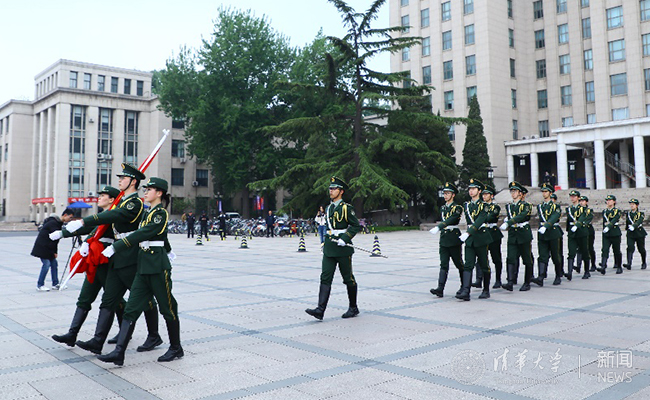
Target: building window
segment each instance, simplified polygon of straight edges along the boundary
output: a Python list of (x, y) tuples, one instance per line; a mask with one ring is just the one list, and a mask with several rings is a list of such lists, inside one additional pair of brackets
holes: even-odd
[(456, 126), (452, 125), (449, 127), (448, 136), (450, 141), (455, 141), (455, 127)]
[(536, 73), (537, 79), (541, 79), (546, 78), (546, 61), (547, 60), (543, 59), (541, 60), (537, 60), (536, 63)]
[(402, 60), (403, 62), (411, 60), (410, 59), (410, 48), (408, 47), (402, 49)]
[(582, 35), (583, 39), (586, 39), (591, 38), (591, 29), (590, 18), (586, 18), (582, 19)]
[(538, 129), (539, 137), (549, 137), (549, 127), (548, 120), (544, 120), (542, 121), (538, 121)]
[(403, 30), (404, 33), (408, 33), (410, 30), (410, 28), (409, 15), (405, 15), (401, 17), (401, 25), (404, 29)]
[(403, 81), (403, 88), (410, 88), (411, 86), (411, 76), (410, 71), (407, 71), (405, 74), (405, 78)]
[(560, 74), (569, 74), (570, 72), (570, 55), (566, 54), (567, 55), (563, 55), (559, 56), (559, 70)]
[(557, 14), (566, 13), (567, 11), (567, 0), (556, 0), (556, 4)]
[(472, 87), (467, 87), (466, 92), (467, 90), (467, 103), (469, 107), (469, 103), (472, 98), (472, 97), (477, 96), (477, 87), (475, 86), (470, 86)]
[(144, 82), (139, 80), (137, 82), (137, 93), (136, 91), (137, 96), (143, 96), (143, 94)]
[(112, 162), (104, 160), (98, 160), (97, 167), (97, 191), (101, 190), (105, 185), (111, 185), (112, 167)]
[(103, 75), (98, 75), (98, 85), (97, 90), (102, 92), (105, 91), (105, 76)]
[(569, 39), (568, 26), (568, 24), (563, 24), (558, 26), (558, 43), (560, 44), (564, 44), (568, 43)]
[(69, 84), (70, 88), (77, 88), (78, 73), (74, 71), (70, 71), (70, 79)]
[(641, 0), (640, 3), (640, 19), (642, 22), (650, 19), (650, 0)]
[(87, 73), (84, 73), (84, 89), (89, 90), (91, 89), (91, 74)]
[(517, 140), (518, 138), (518, 121), (516, 120), (512, 120), (512, 136), (513, 140)]
[(172, 186), (184, 186), (184, 169), (182, 168), (172, 168), (172, 177), (171, 182)]
[(451, 61), (446, 61), (442, 63), (442, 73), (443, 79), (447, 81), (451, 79), (454, 79), (454, 68), (453, 61), (449, 60)]
[(596, 114), (587, 114), (587, 124), (592, 124), (596, 123)]
[(474, 4), (473, 0), (464, 0), (464, 13), (465, 15), (473, 13), (474, 9)]
[(595, 102), (595, 94), (594, 83), (595, 82), (591, 81), (590, 82), (586, 82), (585, 85), (586, 102), (590, 103)]
[(124, 79), (124, 94), (131, 94), (131, 79)]
[(581, 0), (581, 6), (582, 8), (589, 7), (589, 0)]
[(593, 70), (593, 53), (592, 49), (590, 49), (584, 51), (584, 69), (587, 70)]
[(644, 75), (645, 89), (646, 91), (650, 91), (650, 69), (644, 69)]
[(516, 76), (516, 63), (515, 59), (510, 59), (510, 76), (513, 78), (517, 77)]
[(197, 169), (196, 172), (196, 178), (199, 187), (207, 187), (208, 185), (208, 179), (209, 175), (207, 169)]
[(474, 25), (473, 24), (465, 26), (465, 45), (470, 45), (475, 43)]
[(644, 56), (650, 56), (650, 34), (646, 34), (642, 35), (643, 55)]
[(538, 109), (544, 109), (548, 107), (547, 98), (547, 90), (538, 90), (537, 93), (537, 97)]
[[(113, 116), (113, 109), (101, 108), (99, 110), (99, 120), (98, 143), (98, 147), (97, 152), (104, 157), (107, 155), (111, 156), (112, 154)], [(97, 157), (100, 159), (100, 156)]]
[(446, 31), (442, 33), (442, 49), (444, 50), (448, 50), (452, 48), (452, 38), (451, 31)]
[(430, 54), (431, 49), (430, 44), (430, 37), (424, 37), (422, 41), (422, 56), (429, 56)]
[(561, 121), (562, 121), (562, 127), (569, 127), (573, 126), (573, 117), (563, 117)]
[(513, 7), (512, 0), (507, 0), (507, 14), (509, 18), (513, 18)]
[(562, 86), (561, 89), (561, 105), (564, 106), (568, 106), (572, 105), (572, 89), (570, 85), (566, 85), (568, 86)]
[(453, 91), (448, 91), (444, 92), (444, 104), (445, 110), (453, 110), (454, 106), (454, 95)]
[(625, 60), (626, 56), (625, 51), (625, 39), (619, 39), (621, 40), (612, 41), (608, 43), (609, 53), (609, 62), (613, 62)]
[(124, 162), (130, 163), (133, 165), (137, 165), (138, 141), (138, 113), (133, 111), (125, 111), (125, 125), (124, 130), (125, 134), (124, 143)]
[(541, 0), (536, 0), (538, 1), (534, 1), (533, 5), (534, 11), (534, 19), (538, 19), (543, 18), (544, 15), (543, 10), (543, 1)]
[(612, 109), (612, 120), (622, 120), (627, 119), (629, 118), (629, 114), (628, 109), (627, 107), (624, 108)]
[(608, 29), (616, 28), (623, 26), (623, 13), (622, 6), (618, 6), (606, 10), (607, 18), (607, 25)]
[(429, 9), (427, 8), (422, 10), (421, 11), (421, 27), (428, 27), (430, 24), (430, 20)]
[(611, 96), (623, 95), (627, 95), (627, 81), (626, 73), (610, 75)]
[(451, 3), (452, 2), (449, 1), (442, 3), (441, 7), (442, 21), (446, 21), (451, 19)]
[(172, 140), (172, 157), (183, 158), (185, 157), (185, 151), (184, 146), (185, 148), (185, 142), (182, 140)]
[(85, 196), (84, 185), (85, 155), (85, 138), (86, 116), (86, 107), (77, 105), (71, 105), (70, 124), (69, 159), (68, 193), (70, 197)]
[(512, 109), (516, 109), (517, 107), (517, 93), (515, 89), (511, 89), (511, 97)]
[(509, 47), (513, 48), (515, 47), (514, 36), (514, 31), (513, 29), (509, 29)]
[(111, 93), (118, 93), (118, 78), (116, 77), (111, 77)]
[(545, 38), (544, 31), (543, 29), (541, 30), (535, 31), (535, 47), (536, 49), (540, 49), (545, 47)]
[(410, 5), (409, 4), (409, 0), (401, 0), (401, 5), (402, 7)]
[(647, 117), (650, 116), (650, 104), (646, 104), (646, 115)]
[(5, 146), (5, 151), (4, 153), (5, 161), (8, 160), (8, 143), (6, 143)]
[(476, 73), (476, 66), (475, 55), (471, 55), (466, 57), (466, 75), (470, 76), (471, 75), (475, 75)]
[(422, 68), (423, 85), (424, 84), (431, 84), (432, 80), (431, 70), (431, 66), (426, 66)]

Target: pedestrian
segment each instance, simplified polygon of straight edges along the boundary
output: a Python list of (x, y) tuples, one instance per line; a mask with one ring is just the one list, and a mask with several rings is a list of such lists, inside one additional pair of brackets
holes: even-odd
[(209, 219), (204, 210), (199, 218), (201, 233), (199, 234), (207, 240), (205, 241), (209, 241), (208, 232), (208, 225)]
[(273, 214), (272, 210), (269, 210), (268, 213), (267, 217), (265, 218), (266, 228), (266, 237), (274, 237), (274, 226), (276, 221), (276, 217)]
[(155, 297), (159, 305), (160, 312), (164, 317), (168, 332), (170, 346), (166, 353), (158, 358), (158, 362), (167, 362), (185, 356), (180, 341), (180, 326), (177, 307), (177, 302), (172, 293), (171, 262), (175, 257), (168, 242), (167, 233), (168, 213), (166, 209), (169, 204), (168, 183), (164, 179), (151, 177), (143, 187), (145, 191), (144, 198), (146, 202), (150, 204), (150, 208), (143, 217), (138, 229), (122, 239), (117, 240), (101, 253), (108, 257), (133, 249), (137, 249), (137, 271), (134, 278), (115, 349), (110, 353), (97, 357), (100, 361), (123, 365), (125, 352), (134, 330), (136, 321), (142, 312), (148, 308), (151, 297)]
[(189, 211), (186, 217), (187, 229), (187, 237), (190, 238), (194, 238), (196, 217), (194, 215), (192, 211)]
[(317, 309), (306, 309), (304, 312), (322, 321), (330, 295), (332, 282), (337, 265), (347, 289), (349, 308), (342, 316), (342, 318), (350, 318), (358, 315), (357, 297), (358, 287), (352, 269), (352, 256), (355, 248), (347, 245), (352, 245), (352, 238), (361, 230), (360, 225), (352, 205), (343, 201), (343, 194), (349, 190), (346, 182), (333, 175), (330, 180), (329, 193), (331, 202), (326, 209), (328, 232), (325, 238), (323, 249), (322, 270), (320, 277), (319, 299)]
[(560, 285), (563, 274), (559, 244), (559, 240), (562, 235), (559, 222), (561, 215), (561, 209), (551, 199), (551, 195), (554, 191), (554, 186), (547, 182), (542, 185), (541, 190), (544, 201), (537, 206), (539, 220), (538, 237), (538, 277), (531, 280), (539, 286), (543, 286), (543, 281), (547, 274), (549, 259), (549, 255), (554, 264), (555, 272), (555, 278), (552, 285)]
[[(570, 200), (572, 204), (566, 209), (567, 217), (568, 250), (567, 267), (567, 272), (565, 276), (570, 282), (572, 279), (572, 274), (574, 270), (574, 263), (577, 252), (580, 252), (582, 258), (581, 261), (584, 264), (585, 268), (589, 268), (589, 262), (590, 258), (588, 246), (588, 238), (589, 234), (588, 225), (593, 219), (593, 214), (590, 209), (579, 204), (580, 192), (573, 189), (569, 194)], [(579, 272), (581, 266), (577, 265)]]
[(629, 270), (631, 270), (635, 244), (641, 256), (642, 264), (641, 269), (646, 269), (647, 267), (646, 261), (645, 238), (647, 234), (643, 227), (643, 222), (645, 218), (644, 213), (638, 210), (639, 200), (633, 198), (629, 200), (630, 209), (627, 213), (626, 219), (627, 241), (627, 264), (623, 265)]
[(218, 216), (219, 224), (219, 231), (221, 240), (226, 240), (227, 228), (227, 220), (228, 218), (226, 214), (222, 211), (221, 210), (219, 217)]
[(532, 279), (533, 271), (531, 244), (533, 239), (529, 223), (532, 209), (532, 205), (522, 199), (523, 187), (520, 183), (514, 181), (509, 184), (510, 193), (513, 202), (506, 205), (507, 218), (499, 228), (504, 231), (508, 229), (507, 262), (507, 269), (508, 283), (501, 285), (505, 290), (512, 291), (518, 274), (517, 267), (518, 260), (521, 256), (525, 269), (524, 284), (520, 287), (520, 291), (526, 291), (530, 290), (530, 283)]
[(42, 265), (41, 270), (37, 282), (37, 291), (48, 291), (51, 289), (45, 286), (45, 281), (48, 271), (51, 271), (52, 287), (53, 290), (59, 290), (58, 267), (58, 247), (59, 239), (52, 240), (49, 235), (54, 232), (61, 229), (64, 223), (68, 223), (74, 217), (74, 212), (67, 207), (60, 216), (53, 214), (44, 221), (43, 225), (38, 234), (30, 255), (41, 259)]
[(600, 264), (601, 268), (596, 269), (603, 275), (606, 273), (607, 264), (607, 260), (609, 256), (609, 250), (611, 246), (614, 256), (614, 267), (616, 270), (616, 274), (622, 274), (622, 254), (620, 248), (622, 234), (618, 225), (622, 212), (616, 207), (616, 197), (613, 195), (607, 195), (606, 200), (607, 207), (603, 212), (602, 248), (601, 257), (602, 261)]
[(486, 225), (493, 241), (488, 245), (488, 252), (492, 259), (495, 269), (495, 282), (492, 288), (502, 288), (502, 259), (501, 246), (503, 235), (498, 227), (498, 221), (500, 214), (500, 206), (493, 202), (497, 190), (492, 186), (486, 185), (482, 195), (483, 195), (483, 200), (486, 206), (487, 218)]
[(324, 244), (325, 236), (327, 228), (326, 216), (324, 207), (320, 206), (316, 216), (315, 221), (317, 225), (317, 230), (319, 234), (321, 246), (321, 248)]
[(430, 289), (430, 292), (438, 297), (443, 297), (444, 289), (448, 278), (449, 266), (449, 260), (452, 259), (460, 277), (462, 291), (463, 264), (462, 255), (462, 243), (460, 239), (461, 234), (458, 225), (460, 222), (463, 211), (463, 207), (455, 202), (455, 197), (458, 193), (458, 189), (454, 184), (447, 182), (443, 189), (443, 195), (446, 203), (440, 208), (441, 216), (441, 222), (429, 231), (434, 235), (441, 233), (439, 241), (439, 246), (440, 268), (438, 282), (438, 287), (434, 289)]
[(546, 171), (543, 179), (543, 183), (548, 183), (550, 186), (551, 181), (551, 177), (548, 171)]
[[(592, 224), (593, 220), (588, 220), (587, 228), (589, 232), (588, 239), (588, 249), (590, 256), (590, 260), (591, 266), (589, 269), (590, 272), (596, 271), (596, 264), (595, 241), (595, 230)], [(582, 207), (588, 208), (591, 215), (594, 215), (594, 210), (588, 207), (589, 198), (583, 195), (579, 197), (579, 202)], [(581, 265), (581, 260), (582, 258), (580, 252), (577, 255), (577, 265)], [(577, 266), (574, 266), (574, 270), (576, 270)], [(579, 272), (579, 269), (576, 271)], [(590, 277), (590, 274), (587, 276)]]

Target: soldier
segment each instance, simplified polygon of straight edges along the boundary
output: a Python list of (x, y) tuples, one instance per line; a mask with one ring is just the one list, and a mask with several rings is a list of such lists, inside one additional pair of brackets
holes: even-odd
[(486, 206), (487, 219), (486, 225), (493, 241), (488, 245), (488, 252), (490, 255), (495, 268), (495, 282), (492, 288), (502, 288), (502, 283), (501, 279), (502, 271), (502, 261), (501, 246), (503, 235), (498, 228), (498, 221), (500, 213), (500, 206), (493, 202), (494, 197), (496, 194), (496, 189), (490, 185), (486, 185), (485, 189), (482, 194), (483, 200)]
[(642, 262), (641, 269), (647, 269), (646, 261), (645, 238), (647, 234), (643, 227), (643, 222), (645, 218), (644, 213), (638, 210), (639, 201), (634, 198), (629, 200), (631, 210), (627, 212), (626, 222), (627, 236), (627, 264), (623, 264), (629, 271), (632, 266), (632, 262), (635, 243), (641, 256)]
[(199, 218), (201, 232), (200, 235), (205, 238), (206, 242), (210, 240), (208, 234), (208, 225), (209, 219), (204, 210), (202, 214)]
[[(564, 233), (561, 227), (561, 224), (558, 224), (558, 229), (561, 235), (560, 234), (559, 241), (559, 251), (561, 268), (562, 272), (562, 276), (564, 276), (564, 267), (563, 246), (563, 233)], [(552, 193), (550, 197), (553, 202), (553, 203), (557, 204), (558, 199), (556, 194)], [(561, 212), (561, 207), (559, 206), (558, 207), (560, 210), (560, 214)]]
[(622, 274), (622, 254), (620, 248), (621, 237), (622, 235), (618, 224), (622, 214), (620, 210), (615, 207), (616, 201), (616, 197), (612, 195), (607, 195), (606, 200), (607, 207), (603, 212), (602, 250), (601, 257), (602, 259), (601, 268), (596, 269), (604, 275), (606, 273), (607, 261), (609, 254), (609, 248), (612, 247), (614, 255), (614, 267), (616, 270), (616, 274)]
[(221, 240), (226, 240), (227, 230), (227, 220), (228, 218), (226, 214), (222, 211), (221, 211), (219, 217), (218, 215), (219, 225), (219, 231)]
[(358, 287), (352, 271), (352, 265), (351, 261), (354, 248), (350, 246), (353, 238), (361, 229), (360, 225), (352, 205), (344, 202), (342, 198), (349, 186), (341, 179), (334, 176), (330, 178), (329, 193), (331, 202), (326, 211), (328, 230), (323, 248), (322, 271), (320, 278), (319, 299), (317, 309), (305, 309), (306, 313), (322, 321), (330, 295), (333, 278), (337, 265), (346, 285), (349, 302), (349, 308), (342, 316), (342, 318), (349, 318), (357, 316), (359, 312), (357, 305), (357, 295)]
[[(595, 262), (596, 257), (594, 243), (595, 245), (595, 230), (593, 226), (592, 221), (589, 221), (588, 226), (589, 233), (588, 240), (588, 248), (590, 256), (591, 268), (588, 268), (590, 272), (596, 271), (596, 267)], [(589, 209), (592, 216), (594, 213), (593, 209), (589, 208), (588, 204), (589, 200), (587, 196), (580, 196), (579, 203), (581, 206)], [(577, 265), (581, 265), (582, 258), (580, 252), (577, 255)], [(579, 271), (578, 267), (574, 265), (574, 270)], [(590, 277), (589, 273), (586, 277)], [(583, 279), (585, 278), (583, 275)]]
[(187, 228), (187, 232), (188, 238), (194, 238), (195, 230), (195, 225), (196, 217), (194, 216), (192, 211), (190, 211), (187, 216), (186, 218)]
[[(122, 252), (110, 258), (109, 266), (104, 293), (102, 299), (94, 338), (87, 341), (77, 341), (76, 345), (83, 349), (100, 355), (112, 324), (114, 316), (126, 291), (130, 289), (136, 274), (138, 254), (136, 247)], [(72, 234), (84, 226), (91, 227), (107, 224), (112, 224), (115, 240), (123, 239), (138, 228), (144, 208), (142, 200), (137, 196), (137, 189), (141, 180), (145, 179), (144, 174), (130, 164), (122, 163), (122, 171), (119, 175), (118, 188), (125, 192), (117, 208), (86, 217), (81, 220), (70, 223), (66, 228)], [(152, 300), (149, 310), (145, 311), (145, 318), (148, 330), (148, 336), (144, 344), (136, 350), (141, 351), (149, 351), (162, 344), (162, 339), (158, 333), (158, 312)]]
[(560, 207), (550, 200), (550, 196), (554, 191), (554, 187), (549, 183), (544, 183), (541, 188), (543, 198), (543, 202), (537, 206), (539, 220), (538, 239), (538, 277), (531, 280), (538, 285), (543, 287), (543, 279), (546, 277), (549, 259), (549, 252), (555, 268), (555, 274), (554, 285), (560, 285), (563, 274), (561, 262), (561, 255), (559, 251), (559, 240), (562, 234), (559, 225), (559, 221), (561, 214)]
[[(589, 269), (589, 263), (588, 234), (588, 226), (593, 218), (593, 214), (589, 208), (583, 207), (578, 203), (580, 195), (580, 191), (572, 190), (569, 194), (572, 205), (567, 208), (568, 255), (568, 263), (566, 277), (571, 282), (574, 266), (574, 262), (577, 252), (580, 251), (585, 268)], [(577, 271), (579, 272), (579, 264)]]
[(463, 210), (462, 206), (455, 203), (454, 200), (458, 190), (454, 184), (447, 182), (443, 189), (443, 195), (446, 203), (441, 208), (441, 217), (442, 221), (435, 227), (429, 231), (434, 235), (442, 231), (439, 242), (440, 269), (438, 283), (438, 287), (429, 291), (439, 297), (443, 297), (444, 288), (448, 277), (449, 267), (449, 259), (451, 258), (459, 272), (461, 279), (461, 290), (462, 288), (463, 262), (461, 253), (462, 249), (462, 243), (459, 238), (460, 236), (460, 231), (458, 227)]
[(529, 223), (532, 208), (531, 204), (522, 200), (523, 185), (513, 180), (509, 185), (510, 192), (513, 202), (506, 205), (507, 219), (500, 227), (501, 230), (508, 230), (507, 272), (508, 278), (508, 282), (501, 287), (512, 292), (517, 273), (516, 269), (517, 261), (521, 256), (525, 269), (524, 284), (521, 286), (520, 291), (529, 291), (533, 272), (532, 255), (531, 251), (532, 235)]
[(465, 260), (462, 279), (462, 289), (455, 297), (465, 301), (470, 301), (470, 295), (472, 274), (477, 258), (479, 266), (483, 271), (483, 290), (478, 299), (486, 299), (490, 297), (489, 289), (491, 275), (487, 257), (487, 250), (492, 238), (485, 225), (487, 218), (486, 207), (480, 198), (481, 194), (485, 187), (481, 182), (475, 179), (470, 179), (468, 188), (471, 201), (465, 202), (464, 206), (465, 216), (468, 228), (467, 231), (460, 236), (460, 240), (465, 243)]

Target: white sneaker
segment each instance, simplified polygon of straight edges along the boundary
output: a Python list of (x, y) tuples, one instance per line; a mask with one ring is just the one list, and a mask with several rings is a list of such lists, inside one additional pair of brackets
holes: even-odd
[(37, 291), (43, 291), (45, 292), (50, 291), (50, 288), (49, 288), (45, 286), (39, 286), (38, 288), (37, 286)]

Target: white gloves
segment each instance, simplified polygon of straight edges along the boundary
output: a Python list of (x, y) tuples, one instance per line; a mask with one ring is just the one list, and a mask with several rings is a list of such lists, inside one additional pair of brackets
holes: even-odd
[(575, 226), (572, 226), (571, 230), (572, 232), (576, 232), (578, 228), (578, 227), (574, 225)]
[(346, 242), (342, 239), (338, 238), (340, 239), (337, 239), (337, 245), (343, 247), (347, 246)]
[(438, 234), (440, 231), (440, 230), (437, 226), (429, 230), (430, 233), (434, 235)]
[(89, 252), (89, 245), (88, 243), (84, 241), (81, 246), (79, 250), (79, 254), (80, 253), (82, 257), (84, 257), (88, 256)]
[(50, 240), (55, 241), (56, 241), (62, 238), (62, 232), (60, 229), (49, 234), (49, 236)]
[(101, 254), (108, 258), (110, 258), (115, 252), (113, 245), (110, 245), (103, 250)]
[(605, 227), (603, 230), (603, 233), (605, 233), (609, 232), (610, 228), (609, 230), (609, 227)]
[(172, 251), (168, 252), (167, 254), (170, 261), (171, 262), (175, 260), (176, 256), (176, 254)]
[(544, 234), (546, 232), (547, 228), (544, 226), (543, 226), (539, 228), (538, 231), (539, 234)]
[(635, 230), (634, 226), (630, 225), (628, 228), (629, 231), (634, 231)]
[(66, 230), (67, 228), (68, 232), (73, 233), (83, 227), (83, 220), (77, 220), (69, 222), (66, 226)]
[(461, 234), (459, 238), (463, 243), (468, 239), (470, 235), (466, 232), (462, 234)]
[(499, 230), (506, 231), (508, 229), (508, 225), (507, 222), (504, 222), (499, 228), (501, 229)]

